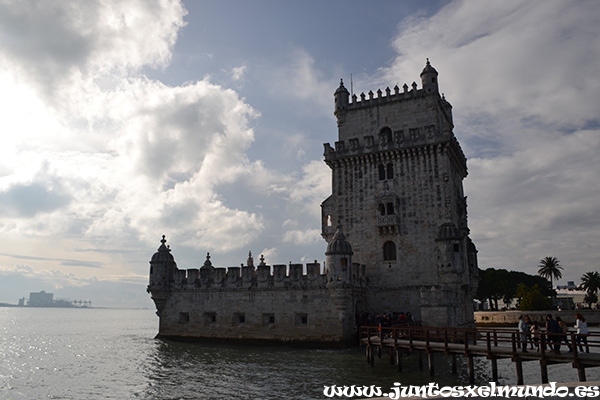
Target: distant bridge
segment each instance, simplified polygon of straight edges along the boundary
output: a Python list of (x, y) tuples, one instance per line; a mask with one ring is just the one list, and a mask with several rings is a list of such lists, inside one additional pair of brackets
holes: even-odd
[[(461, 355), (467, 359), (469, 380), (473, 385), (475, 377), (473, 357), (485, 357), (490, 360), (492, 369), (492, 381), (498, 382), (497, 359), (509, 358), (516, 365), (517, 384), (523, 384), (523, 362), (532, 361), (539, 361), (542, 383), (548, 383), (548, 365), (562, 363), (571, 363), (578, 371), (578, 376), (581, 383), (586, 381), (585, 368), (600, 366), (600, 333), (591, 333), (587, 335), (588, 346), (581, 353), (575, 344), (577, 335), (574, 331), (566, 334), (555, 334), (542, 332), (540, 336), (539, 350), (529, 350), (523, 353), (520, 333), (514, 329), (491, 328), (487, 329), (407, 326), (403, 327), (389, 327), (363, 326), (359, 328), (360, 344), (366, 346), (367, 363), (374, 365), (376, 355), (381, 358), (383, 350), (390, 355), (390, 362), (402, 372), (402, 352), (412, 353), (418, 351), (419, 367), (423, 368), (423, 354), (427, 355), (430, 376), (434, 376), (434, 352), (452, 356), (452, 374), (457, 372), (456, 356)], [(549, 350), (548, 338), (554, 337), (562, 340), (561, 347), (563, 351), (556, 353)], [(565, 336), (571, 346), (573, 352), (566, 352)]]

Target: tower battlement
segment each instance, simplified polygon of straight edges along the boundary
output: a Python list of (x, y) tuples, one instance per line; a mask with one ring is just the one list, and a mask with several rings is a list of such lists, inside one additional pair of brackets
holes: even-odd
[[(261, 256), (261, 262), (257, 267), (246, 265), (238, 267), (213, 267), (208, 255), (207, 260), (202, 268), (174, 269), (169, 288), (173, 290), (242, 290), (257, 289), (266, 290), (324, 288), (334, 281), (341, 281), (341, 277), (335, 276), (334, 272), (326, 271), (317, 261), (305, 264), (296, 263), (267, 265)], [(350, 278), (347, 284), (360, 286), (366, 284), (365, 265), (355, 264), (351, 268)], [(151, 274), (149, 290), (157, 286)]]

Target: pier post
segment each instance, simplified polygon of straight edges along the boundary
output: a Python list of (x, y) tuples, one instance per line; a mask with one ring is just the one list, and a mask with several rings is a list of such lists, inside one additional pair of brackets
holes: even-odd
[(468, 368), (469, 382), (470, 384), (474, 384), (475, 380), (474, 359), (473, 355), (469, 354), (467, 357), (468, 363)]
[(399, 373), (400, 372), (402, 372), (402, 361), (401, 356), (402, 358), (402, 354), (400, 350), (401, 349), (396, 349), (396, 360)]
[(522, 361), (520, 358), (516, 358), (515, 360), (517, 377), (517, 385), (522, 385), (524, 384), (523, 373)]
[(586, 380), (585, 367), (581, 366), (579, 366), (577, 367), (578, 371), (578, 377), (580, 382), (586, 382)]
[(492, 381), (498, 383), (498, 369), (497, 358), (493, 357), (492, 359), (491, 357), (492, 375)]
[(373, 348), (371, 345), (370, 350), (370, 365), (373, 366), (374, 366), (374, 359)]
[(549, 383), (548, 374), (547, 364), (545, 360), (546, 359), (541, 359), (540, 362), (541, 374), (541, 378), (542, 384), (544, 384)]
[(457, 367), (456, 354), (452, 354), (452, 374), (457, 374)]
[(428, 361), (429, 375), (432, 377), (434, 377), (434, 351), (433, 353), (432, 351), (428, 353)]

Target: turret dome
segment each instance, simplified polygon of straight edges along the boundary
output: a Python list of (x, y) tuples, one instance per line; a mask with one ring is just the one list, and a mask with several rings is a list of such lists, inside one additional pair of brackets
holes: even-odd
[(328, 244), (327, 248), (326, 255), (335, 254), (348, 254), (353, 255), (352, 245), (347, 241), (345, 236), (342, 231), (339, 225), (335, 233), (332, 241)]
[(161, 242), (161, 246), (159, 247), (157, 252), (152, 256), (151, 263), (155, 263), (174, 262), (174, 258), (170, 252), (171, 251), (169, 247), (165, 245), (166, 241), (165, 236), (163, 234)]
[(426, 74), (432, 74), (436, 76), (438, 75), (438, 74), (437, 70), (433, 67), (431, 65), (429, 59), (427, 59), (426, 65), (422, 72), (421, 71), (420, 77), (421, 77)]

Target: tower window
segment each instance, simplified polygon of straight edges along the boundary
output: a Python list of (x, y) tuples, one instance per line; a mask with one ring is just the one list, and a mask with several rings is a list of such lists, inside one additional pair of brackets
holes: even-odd
[(394, 175), (393, 164), (389, 163), (388, 163), (386, 167), (386, 178), (389, 179), (393, 179)]
[(394, 215), (394, 208), (393, 203), (390, 202), (386, 204), (387, 215)]
[(381, 129), (380, 134), (380, 142), (382, 142), (382, 144), (387, 144), (392, 142), (392, 131), (389, 127), (385, 127)]
[(180, 324), (184, 324), (188, 323), (190, 319), (189, 314), (188, 312), (180, 312), (179, 315), (179, 322)]
[(385, 180), (386, 178), (386, 172), (385, 168), (383, 164), (379, 164), (378, 168), (379, 176), (379, 180)]
[(385, 208), (384, 204), (379, 204), (378, 209), (379, 215), (383, 216), (386, 215), (386, 206)]
[(390, 241), (389, 241), (384, 244), (383, 248), (384, 258), (385, 261), (391, 261), (396, 260), (396, 247), (394, 242)]
[(344, 257), (345, 258), (341, 258), (341, 266), (342, 268), (346, 268), (348, 265), (348, 259)]

